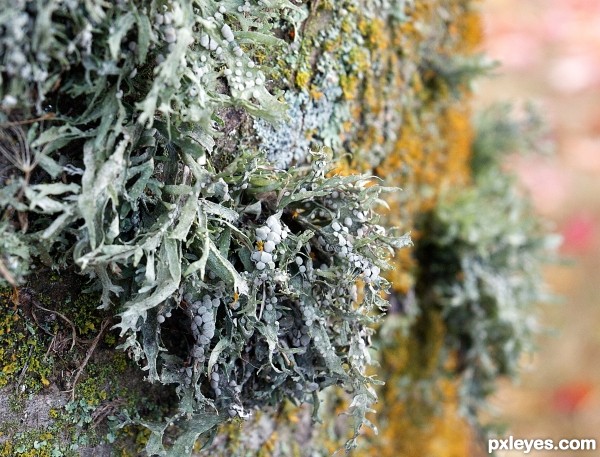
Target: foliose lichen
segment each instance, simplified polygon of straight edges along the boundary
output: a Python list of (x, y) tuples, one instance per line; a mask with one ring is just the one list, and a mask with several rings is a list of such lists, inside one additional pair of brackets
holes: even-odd
[[(392, 251), (410, 243), (407, 236), (397, 237), (377, 223), (375, 211), (382, 188), (367, 176), (331, 176), (326, 156), (318, 148), (300, 158), (297, 168), (277, 169), (259, 153), (242, 152), (215, 168), (212, 158), (220, 127), (217, 111), (242, 107), (252, 118), (274, 121), (286, 113), (253, 55), (286, 44), (273, 32), (289, 23), (296, 27), (306, 12), (289, 2), (187, 1), (118, 3), (111, 8), (102, 3), (54, 2), (19, 3), (2, 17), (5, 34), (2, 41), (3, 158), (7, 160), (1, 204), (5, 221), (2, 226), (8, 248), (2, 254), (3, 280), (16, 288), (28, 271), (44, 264), (58, 270), (76, 267), (91, 279), (91, 289), (100, 293), (100, 309), (118, 314), (115, 325), (124, 339), (119, 347), (145, 366), (147, 381), (176, 386), (181, 403), (173, 415), (160, 425), (132, 418), (152, 430), (145, 452), (164, 454), (163, 434), (174, 423), (181, 429), (169, 450), (175, 455), (190, 453), (196, 438), (233, 416), (247, 417), (253, 409), (280, 403), (284, 398), (315, 403), (317, 391), (333, 384), (343, 385), (354, 398), (356, 436), (375, 397), (365, 370), (370, 358), (366, 349), (377, 310), (384, 311), (387, 281), (380, 276)], [(303, 115), (306, 129), (315, 129), (324, 116)], [(174, 331), (186, 336), (177, 341)]]
[[(112, 423), (137, 440), (148, 455), (189, 455), (214, 439), (230, 455), (319, 455), (354, 446), (376, 398), (377, 374), (389, 381), (382, 389), (381, 424), (389, 423), (389, 417), (429, 410), (427, 399), (475, 414), (478, 406), (464, 399), (486, 397), (496, 377), (508, 372), (526, 344), (530, 302), (540, 295), (524, 264), (535, 263), (543, 239), (506, 179), (478, 178), (478, 158), (488, 168), (491, 155), (473, 154), (494, 144), (474, 135), (468, 103), (471, 80), (488, 66), (475, 52), (481, 33), (475, 2), (468, 0), (417, 2), (406, 0), (361, 0), (294, 2), (283, 0), (138, 0), (130, 2), (59, 0), (30, 2), (22, 0), (0, 12), (0, 279), (8, 288), (6, 304), (36, 300), (57, 323), (37, 323), (33, 333), (52, 331), (87, 349), (72, 356), (66, 381), (76, 383), (68, 415), (85, 428), (99, 407), (112, 408)], [(151, 397), (137, 409), (116, 386), (103, 400), (84, 371), (100, 376), (92, 352), (103, 345), (125, 351), (163, 395), (160, 408)], [(75, 271), (79, 280), (68, 287), (85, 290), (84, 298), (45, 301), (33, 281), (51, 270), (63, 281)], [(323, 427), (326, 435), (308, 433), (312, 414), (289, 406), (306, 402), (330, 417)], [(417, 433), (410, 420), (402, 420), (405, 434), (390, 426), (377, 446), (369, 438), (365, 452)], [(508, 208), (515, 218), (491, 228), (470, 215), (481, 206), (489, 218)], [(382, 348), (380, 369), (372, 370), (372, 339)], [(374, 332), (390, 300), (394, 316), (383, 323), (379, 337)], [(285, 437), (297, 432), (305, 437), (302, 449), (290, 446)], [(18, 363), (5, 382), (11, 383), (26, 359), (16, 351)], [(448, 414), (438, 421), (439, 430), (449, 430)], [(417, 246), (413, 252), (403, 248), (410, 244), (409, 229)], [(468, 188), (452, 198), (450, 189), (460, 186)], [(450, 371), (456, 382), (439, 382)], [(255, 432), (235, 434), (244, 424)]]

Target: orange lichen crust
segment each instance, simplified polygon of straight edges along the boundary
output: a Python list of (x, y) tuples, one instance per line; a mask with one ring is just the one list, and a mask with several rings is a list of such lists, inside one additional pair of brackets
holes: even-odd
[[(458, 412), (457, 383), (450, 379), (441, 379), (433, 387), (427, 385), (425, 380), (434, 376), (440, 362), (440, 354), (444, 332), (443, 320), (438, 313), (428, 312), (421, 316), (416, 323), (409, 338), (391, 324), (386, 331), (392, 332), (387, 339), (388, 343), (382, 349), (381, 362), (391, 375), (379, 392), (381, 399), (379, 404), (377, 422), (380, 430), (377, 435), (371, 432), (367, 433), (366, 440), (357, 455), (378, 455), (382, 457), (413, 456), (460, 457), (467, 455), (472, 440), (471, 431)], [(433, 398), (425, 400), (429, 396)]]

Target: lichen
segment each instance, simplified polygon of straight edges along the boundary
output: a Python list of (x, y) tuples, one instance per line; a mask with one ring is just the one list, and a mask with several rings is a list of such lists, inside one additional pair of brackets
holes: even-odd
[[(221, 0), (105, 2), (19, 2), (0, 18), (4, 33), (0, 40), (0, 212), (0, 279), (5, 285), (0, 335), (7, 343), (0, 383), (22, 383), (33, 393), (62, 383), (74, 396), (50, 410), (49, 419), (65, 428), (62, 438), (76, 447), (112, 443), (123, 454), (188, 455), (206, 444), (210, 455), (319, 455), (353, 447), (370, 422), (378, 377), (388, 383), (379, 390), (381, 439), (368, 436), (363, 453), (400, 449), (395, 439), (421, 445), (402, 448), (406, 455), (440, 454), (450, 429), (458, 428), (457, 456), (468, 438), (467, 426), (452, 415), (467, 406), (461, 381), (478, 379), (491, 386), (495, 377), (511, 370), (495, 369), (472, 376), (482, 359), (461, 354), (458, 342), (475, 323), (448, 310), (448, 303), (458, 300), (461, 312), (478, 304), (465, 299), (465, 281), (431, 274), (441, 254), (452, 257), (454, 270), (476, 274), (463, 265), (479, 247), (463, 235), (479, 225), (465, 223), (470, 204), (485, 205), (486, 188), (475, 172), (478, 146), (489, 148), (473, 131), (469, 104), (471, 80), (486, 69), (485, 61), (475, 54), (482, 33), (474, 1), (347, 0), (306, 2)], [(381, 347), (381, 369), (371, 368), (371, 340)], [(519, 350), (491, 354), (501, 365), (518, 357)], [(496, 195), (508, 199), (511, 184), (504, 180)], [(464, 198), (450, 199), (449, 189), (467, 188)], [(488, 274), (503, 272), (503, 263), (488, 262)], [(320, 433), (310, 431), (319, 413), (325, 420)], [(433, 428), (424, 432), (417, 424), (433, 417)], [(101, 433), (90, 426), (107, 412)], [(513, 228), (499, 225), (501, 243)], [(303, 436), (302, 447), (291, 444), (296, 433)], [(519, 333), (515, 320), (501, 328)], [(416, 250), (404, 249), (410, 244), (407, 232), (411, 230)], [(431, 398), (439, 400), (441, 416), (431, 406)], [(393, 316), (381, 323), (390, 301)], [(465, 250), (458, 252), (446, 239), (457, 241)], [(422, 255), (432, 245), (436, 255)], [(453, 381), (439, 380), (451, 372)]]

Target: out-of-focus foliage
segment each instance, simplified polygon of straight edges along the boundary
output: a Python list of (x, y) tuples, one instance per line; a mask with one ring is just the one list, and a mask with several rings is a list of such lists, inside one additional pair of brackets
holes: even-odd
[(476, 187), (445, 196), (423, 224), (427, 237), (418, 244), (417, 261), (426, 261), (420, 274), (421, 300), (423, 308), (434, 307), (441, 311), (446, 327), (447, 350), (458, 353), (458, 370), (462, 372), (463, 384), (462, 390), (464, 405), (473, 414), (477, 411), (478, 403), (492, 393), (496, 378), (502, 375), (514, 375), (521, 355), (532, 348), (531, 337), (537, 326), (532, 306), (545, 298), (543, 283), (539, 281), (541, 264), (551, 247), (551, 240), (546, 237), (536, 218), (532, 216), (531, 208), (514, 187), (512, 182), (500, 173), (494, 173), (478, 180)]
[(526, 154), (535, 153), (548, 154), (552, 149), (542, 117), (534, 105), (526, 104), (518, 111), (514, 105), (508, 103), (498, 103), (490, 106), (477, 115), (474, 121), (477, 134), (473, 143), (472, 169), (475, 175), (483, 175), (489, 169), (495, 170), (502, 156), (515, 153)]
[(530, 109), (522, 120), (511, 116), (511, 108), (507, 105), (488, 109), (481, 116), (472, 155), (473, 185), (463, 189), (452, 189), (443, 194), (435, 208), (421, 222), (423, 237), (416, 246), (417, 261), (420, 266), (418, 289), (422, 309), (433, 309), (441, 313), (446, 327), (445, 350), (456, 358), (452, 368), (460, 372), (462, 405), (469, 417), (477, 416), (483, 402), (494, 390), (496, 378), (503, 375), (515, 375), (522, 355), (533, 349), (533, 335), (539, 330), (534, 305), (549, 299), (544, 282), (540, 280), (542, 263), (549, 261), (559, 241), (536, 216), (526, 195), (519, 188), (511, 174), (501, 169), (500, 161), (505, 153), (518, 151), (529, 152), (539, 150), (543, 137), (539, 117)]

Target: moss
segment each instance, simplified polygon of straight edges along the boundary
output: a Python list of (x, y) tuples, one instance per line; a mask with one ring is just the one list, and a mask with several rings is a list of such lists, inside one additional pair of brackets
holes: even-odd
[(114, 447), (120, 457), (136, 457), (141, 455), (150, 437), (151, 433), (149, 429), (138, 425), (127, 425), (116, 430), (117, 441), (114, 443)]
[[(68, 385), (75, 371), (85, 356), (87, 346), (75, 345), (72, 351), (68, 352), (72, 339), (72, 328), (64, 319), (51, 313), (59, 295), (66, 309), (61, 309), (75, 326), (76, 336), (79, 341), (86, 341), (81, 337), (88, 337), (87, 345), (96, 335), (105, 316), (97, 310), (97, 296), (80, 294), (74, 299), (63, 293), (67, 283), (56, 280), (58, 276), (48, 276), (47, 289), (40, 281), (38, 290), (46, 290), (43, 294), (35, 295), (27, 288), (20, 292), (20, 307), (15, 307), (12, 301), (12, 291), (5, 289), (0, 290), (0, 384), (5, 385), (14, 385), (19, 382), (17, 393), (10, 395), (9, 404), (13, 413), (22, 415), (29, 398), (52, 384)], [(59, 456), (73, 456), (79, 454), (74, 450), (68, 450), (71, 445), (83, 444), (87, 446), (97, 444), (105, 440), (103, 433), (90, 426), (97, 418), (117, 414), (122, 410), (138, 411), (145, 402), (138, 391), (128, 385), (136, 377), (123, 377), (126, 371), (131, 370), (133, 364), (123, 352), (116, 352), (103, 361), (88, 363), (76, 387), (74, 400), (63, 407), (49, 408), (47, 416), (49, 421), (44, 430), (48, 430), (52, 436), (34, 428), (21, 432), (22, 426), (11, 426), (9, 422), (3, 424), (2, 435), (8, 437), (8, 441), (2, 443), (0, 455)], [(109, 333), (104, 337), (112, 348), (117, 342), (115, 336)], [(129, 446), (124, 436), (122, 446)]]
[(14, 383), (19, 380), (21, 392), (35, 393), (48, 386), (52, 371), (53, 363), (52, 358), (47, 357), (47, 347), (50, 341), (49, 337), (35, 330), (36, 324), (25, 317), (23, 310), (15, 307), (12, 301), (12, 291), (8, 289), (1, 289), (0, 294), (0, 387)]
[(74, 449), (69, 449), (69, 446), (64, 444), (64, 437), (59, 428), (52, 426), (53, 427), (42, 429), (31, 429), (26, 431), (10, 434), (10, 439), (0, 443), (0, 457), (75, 457), (80, 454)]

